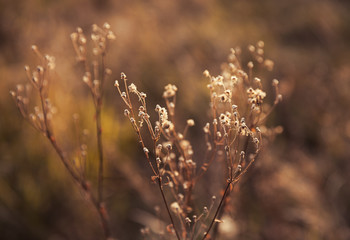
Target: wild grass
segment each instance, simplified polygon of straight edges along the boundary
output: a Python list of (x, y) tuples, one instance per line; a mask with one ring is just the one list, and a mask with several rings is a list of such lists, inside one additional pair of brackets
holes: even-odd
[[(270, 80), (275, 92), (270, 105), (264, 102), (268, 97), (262, 86), (267, 85), (254, 73), (257, 68), (273, 71), (274, 62), (264, 57), (264, 42), (260, 41), (256, 44), (247, 47), (252, 60), (243, 65), (241, 48), (231, 49), (227, 62), (222, 65), (222, 72), (215, 77), (206, 69), (203, 74), (208, 80), (210, 120), (203, 126), (197, 126), (193, 119), (177, 120), (176, 109), (176, 99), (178, 87), (172, 84), (166, 84), (163, 95), (165, 106), (158, 104), (154, 107), (147, 105), (147, 94), (139, 90), (135, 84), (129, 82), (125, 73), (121, 73), (121, 80), (113, 82), (122, 101), (125, 105), (124, 114), (130, 122), (142, 149), (151, 173), (150, 179), (159, 188), (159, 195), (168, 218), (168, 223), (163, 230), (156, 232), (146, 226), (141, 232), (144, 238), (171, 239), (216, 239), (220, 231), (215, 227), (222, 222), (221, 218), (227, 204), (227, 200), (234, 188), (256, 161), (263, 147), (265, 140), (271, 136), (280, 132), (281, 128), (267, 128), (265, 123), (275, 106), (283, 99), (279, 91), (279, 83), (277, 79)], [(104, 203), (104, 185), (105, 167), (101, 113), (103, 106), (104, 89), (112, 87), (109, 83), (112, 77), (112, 70), (107, 68), (106, 57), (109, 45), (116, 37), (107, 23), (100, 27), (93, 24), (91, 38), (91, 46), (81, 27), (71, 34), (72, 43), (79, 63), (81, 63), (84, 73), (82, 80), (90, 91), (95, 110), (96, 146), (98, 152), (96, 173), (97, 179), (88, 179), (86, 172), (86, 157), (88, 153), (85, 145), (79, 142), (80, 149), (74, 159), (69, 158), (56, 137), (52, 122), (56, 109), (50, 99), (50, 87), (51, 75), (55, 68), (55, 57), (42, 54), (35, 45), (32, 49), (41, 63), (32, 70), (29, 66), (24, 67), (29, 84), (19, 85), (11, 93), (21, 114), (33, 127), (47, 138), (71, 177), (95, 210), (103, 230), (105, 239), (111, 239), (118, 236), (109, 220), (108, 207)], [(213, 177), (208, 171), (213, 168), (219, 169), (219, 175), (214, 178), (223, 181), (222, 192), (218, 191), (209, 199), (210, 205), (200, 208), (197, 200), (202, 200), (204, 205), (208, 200), (196, 195), (196, 188), (204, 183), (203, 178)], [(204, 159), (196, 159), (194, 152), (198, 143), (189, 141), (189, 136), (191, 127), (200, 127), (203, 131), (203, 137), (206, 146)], [(33, 111), (30, 107), (32, 89), (39, 97)], [(153, 107), (158, 118), (152, 119), (153, 111)], [(181, 129), (179, 122), (184, 122), (185, 128)], [(90, 182), (97, 181), (95, 188)]]

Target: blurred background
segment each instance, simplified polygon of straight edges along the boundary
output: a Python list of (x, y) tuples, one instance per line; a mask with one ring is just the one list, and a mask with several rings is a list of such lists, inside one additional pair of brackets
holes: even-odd
[[(23, 120), (9, 94), (9, 90), (26, 81), (23, 67), (26, 63), (33, 67), (39, 64), (29, 47), (35, 43), (42, 52), (56, 57), (56, 72), (52, 84), (51, 98), (58, 110), (53, 123), (58, 140), (67, 152), (73, 155), (76, 150), (73, 117), (74, 112), (80, 114), (79, 127), (90, 133), (86, 139), (88, 147), (88, 176), (94, 183), (97, 173), (96, 152), (93, 104), (87, 88), (81, 81), (82, 72), (76, 61), (69, 35), (79, 26), (89, 35), (93, 23), (100, 25), (108, 21), (117, 38), (110, 47), (107, 64), (113, 71), (113, 78), (107, 83), (103, 114), (103, 125), (107, 171), (105, 180), (106, 194), (105, 198), (113, 231), (118, 239), (138, 239), (144, 223), (156, 215), (154, 206), (162, 206), (157, 188), (150, 181), (150, 172), (134, 134), (122, 114), (124, 108), (113, 86), (114, 79), (119, 79), (121, 70), (143, 91), (147, 93), (151, 109), (158, 103), (164, 104), (161, 97), (164, 85), (171, 83), (178, 86), (177, 122), (184, 125), (187, 118), (195, 118), (196, 128), (190, 130), (194, 151), (200, 152), (204, 145), (202, 128), (209, 119), (207, 112), (208, 106), (207, 80), (201, 74), (207, 68), (213, 75), (220, 74), (220, 64), (225, 61), (231, 47), (241, 46), (244, 52), (248, 46), (262, 39), (265, 43), (265, 56), (275, 61), (274, 72), (268, 77), (280, 79), (283, 102), (277, 107), (268, 124), (283, 126), (284, 132), (266, 147), (252, 170), (245, 176), (237, 190), (232, 195), (226, 211), (231, 217), (222, 228), (218, 239), (350, 239), (350, 14), (350, 2), (345, 0), (292, 0), (288, 1), (268, 0), (178, 0), (118, 1), (104, 0), (74, 1), (26, 0), (0, 1), (0, 218), (0, 239), (102, 239), (103, 235), (95, 212), (83, 198), (46, 139)], [(208, 204), (211, 195), (220, 193), (210, 188), (202, 204)]]

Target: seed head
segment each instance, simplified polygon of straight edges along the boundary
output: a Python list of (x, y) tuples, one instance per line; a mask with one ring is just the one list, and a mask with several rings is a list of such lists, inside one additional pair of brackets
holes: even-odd
[(203, 129), (205, 133), (209, 133), (210, 124), (208, 123), (206, 123), (205, 127)]
[(268, 71), (272, 71), (274, 66), (274, 62), (273, 61), (269, 59), (265, 59), (264, 62), (264, 64)]
[(108, 68), (105, 69), (105, 74), (110, 75), (112, 74), (112, 70)]
[(103, 28), (104, 28), (108, 30), (110, 29), (110, 24), (106, 22), (103, 24)]
[(78, 37), (78, 34), (75, 32), (73, 32), (70, 36), (72, 41), (76, 41)]
[(254, 66), (253, 62), (251, 61), (249, 61), (247, 65), (248, 67), (248, 68), (252, 69)]
[(264, 42), (260, 40), (257, 44), (257, 45), (259, 48), (263, 48), (264, 46)]
[(208, 214), (209, 211), (207, 207), (205, 206), (203, 209), (203, 213), (206, 214)]
[(128, 117), (130, 115), (130, 111), (127, 109), (124, 110), (124, 115)]
[(278, 94), (277, 98), (278, 102), (282, 101), (283, 98), (281, 94)]
[(163, 97), (166, 98), (172, 97), (175, 96), (177, 89), (177, 87), (175, 85), (169, 84), (166, 87), (165, 85), (165, 90), (163, 94)]
[(88, 84), (90, 80), (88, 76), (84, 75), (83, 78), (83, 82), (87, 84), (87, 82)]
[(255, 51), (255, 47), (253, 45), (249, 45), (248, 48), (248, 49), (250, 52), (254, 52)]
[(238, 79), (237, 76), (231, 76), (231, 83), (234, 85), (238, 83)]
[(192, 119), (188, 119), (187, 122), (188, 126), (194, 126), (195, 124), (194, 120)]
[(130, 84), (128, 88), (130, 92), (135, 93), (137, 93), (137, 88), (133, 83), (131, 84)]
[(264, 50), (260, 48), (258, 50), (257, 48), (257, 52), (259, 55), (263, 55), (264, 54)]

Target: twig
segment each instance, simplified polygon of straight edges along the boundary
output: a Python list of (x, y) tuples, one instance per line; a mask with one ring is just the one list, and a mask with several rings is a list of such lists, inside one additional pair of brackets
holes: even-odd
[(206, 239), (206, 238), (210, 231), (214, 223), (224, 201), (225, 200), (227, 195), (229, 191), (229, 188), (232, 182), (233, 181), (228, 181), (228, 182), (223, 195), (220, 202), (218, 207), (212, 220), (208, 229), (205, 233), (202, 239), (202, 240)]
[(49, 125), (47, 119), (47, 113), (43, 96), (42, 89), (39, 89), (40, 100), (44, 117), (45, 133), (50, 142), (53, 147), (66, 168), (73, 179), (88, 196), (93, 205), (96, 209), (99, 215), (104, 233), (106, 239), (109, 239), (111, 236), (111, 231), (109, 227), (108, 218), (107, 213), (103, 205), (100, 204), (94, 197), (91, 192), (91, 190), (87, 181), (79, 176), (70, 165), (68, 160), (61, 149), (58, 145), (55, 138), (49, 128)]
[(166, 207), (167, 211), (168, 214), (174, 230), (178, 240), (181, 240), (180, 236), (178, 232), (175, 227), (174, 221), (172, 216), (166, 199), (164, 193), (162, 183), (161, 177), (159, 175), (158, 180), (158, 184), (162, 197), (164, 203)]
[(103, 91), (102, 89), (104, 81), (104, 72), (103, 74), (104, 68), (104, 55), (102, 55), (102, 62), (101, 67), (103, 71), (102, 70), (101, 79), (100, 92), (96, 97), (96, 122), (97, 140), (99, 159), (98, 182), (98, 196), (97, 200), (100, 205), (103, 201), (103, 168), (104, 170), (103, 164), (104, 160), (103, 153), (102, 132), (101, 125), (101, 112)]

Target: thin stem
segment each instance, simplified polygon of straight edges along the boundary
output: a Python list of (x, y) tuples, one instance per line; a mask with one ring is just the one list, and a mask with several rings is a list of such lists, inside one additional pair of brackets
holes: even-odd
[(111, 237), (111, 232), (108, 221), (108, 216), (105, 207), (98, 202), (94, 197), (91, 192), (90, 188), (85, 180), (79, 176), (69, 163), (68, 159), (66, 157), (61, 149), (58, 145), (54, 137), (49, 128), (47, 118), (47, 114), (44, 101), (43, 95), (41, 89), (39, 89), (39, 94), (43, 112), (45, 129), (46, 136), (48, 139), (66, 168), (73, 179), (88, 196), (93, 205), (96, 209), (100, 217), (100, 219), (106, 240)]
[(104, 54), (102, 55), (101, 66), (102, 70), (101, 79), (100, 92), (98, 93), (96, 103), (97, 101), (96, 108), (96, 122), (97, 140), (99, 159), (98, 182), (98, 196), (97, 200), (100, 205), (103, 201), (103, 172), (104, 168), (103, 164), (104, 160), (103, 153), (102, 132), (101, 123), (101, 113), (103, 89), (104, 77), (104, 73), (105, 63)]
[(103, 153), (102, 135), (101, 122), (101, 107), (100, 103), (101, 101), (99, 98), (98, 100), (98, 104), (96, 110), (96, 120), (97, 140), (98, 147), (99, 161), (98, 180), (98, 197), (97, 201), (100, 203), (102, 202), (103, 196), (103, 160), (104, 162)]
[(210, 231), (216, 219), (217, 215), (218, 215), (222, 205), (224, 202), (229, 191), (229, 188), (232, 182), (230, 181), (228, 182), (223, 195), (220, 202), (218, 207), (212, 220), (208, 229), (205, 233), (202, 239), (202, 240), (206, 239), (206, 238)]
[(164, 203), (166, 207), (168, 215), (169, 215), (170, 219), (171, 222), (176, 235), (178, 240), (181, 240), (180, 236), (178, 232), (175, 227), (174, 221), (169, 208), (168, 205), (167, 201), (164, 194), (162, 183), (161, 177), (159, 175), (158, 180), (158, 184), (162, 197)]
[(52, 145), (62, 161), (65, 167), (76, 182), (80, 182), (80, 178), (79, 176), (74, 170), (71, 166), (68, 161), (65, 157), (62, 150), (58, 147), (57, 143), (49, 128), (47, 118), (47, 113), (46, 109), (43, 95), (42, 90), (42, 86), (39, 90), (40, 100), (43, 113), (45, 130), (46, 137), (48, 138)]
[(108, 215), (106, 210), (103, 204), (99, 203), (93, 196), (90, 192), (88, 192), (90, 200), (91, 201), (98, 212), (101, 222), (104, 233), (106, 240), (110, 239), (111, 236), (112, 238), (112, 234), (109, 225)]

